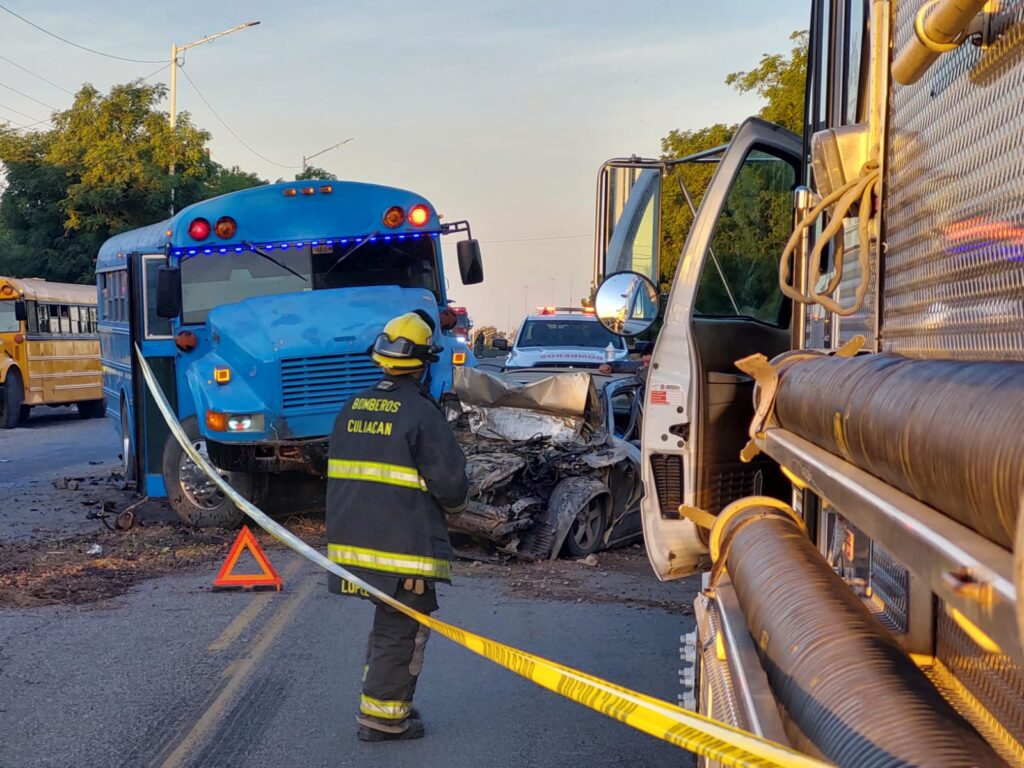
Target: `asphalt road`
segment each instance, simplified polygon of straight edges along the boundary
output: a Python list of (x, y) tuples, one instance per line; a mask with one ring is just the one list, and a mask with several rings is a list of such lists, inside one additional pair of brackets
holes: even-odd
[[(87, 507), (77, 502), (99, 497), (108, 489), (95, 487), (95, 478), (110, 479), (110, 474), (120, 468), (120, 447), (115, 428), (108, 419), (79, 420), (76, 408), (35, 407), (25, 425), (9, 430), (0, 430), (0, 492), (4, 500), (0, 507), (0, 539), (28, 537), (34, 532), (48, 535), (79, 532), (92, 529), (96, 523), (86, 517)], [(79, 500), (67, 504), (68, 493), (58, 493), (53, 484), (76, 478), (92, 478), (93, 488), (83, 481)]]
[[(422, 741), (373, 745), (356, 741), (354, 719), (371, 607), (362, 601), (328, 595), (323, 573), (291, 553), (277, 551), (272, 558), (286, 581), (283, 593), (212, 593), (213, 567), (138, 583), (126, 596), (91, 605), (0, 610), (0, 767), (192, 768), (292, 766), (577, 766), (687, 766), (692, 760), (685, 753), (541, 689), (439, 637), (431, 639), (417, 700), (429, 732)], [(573, 563), (503, 568), (457, 564), (455, 585), (441, 589), (441, 619), (672, 702), (676, 699), (679, 635), (692, 629), (690, 611), (695, 580), (662, 585), (653, 578), (640, 549), (602, 557), (598, 569)], [(0, 511), (0, 540), (23, 535), (43, 521), (55, 531), (95, 528), (98, 523), (83, 516), (85, 489), (54, 491), (52, 480), (116, 465), (117, 447), (112, 428), (103, 421), (79, 421), (72, 411), (0, 435), (0, 485), (6, 498), (39, 499), (45, 510), (5, 503)]]
[[(275, 557), (285, 579), (284, 593), (213, 593), (208, 588), (213, 572), (146, 581), (123, 598), (88, 608), (53, 608), (0, 612), (0, 767), (76, 766), (80, 768), (155, 768), (420, 765), (453, 768), (488, 766), (686, 766), (690, 758), (685, 753), (547, 692), (437, 636), (431, 639), (416, 701), (429, 731), (421, 742), (369, 745), (356, 741), (354, 718), (371, 607), (362, 601), (327, 594), (324, 575), (290, 553)], [(642, 569), (593, 575), (593, 587), (580, 591), (579, 602), (550, 600), (535, 594), (520, 596), (501, 574), (477, 574), (463, 566), (454, 586), (442, 590), (440, 618), (673, 702), (676, 696), (679, 634), (692, 628), (692, 619), (678, 611), (631, 606), (629, 596), (676, 595), (681, 605), (689, 604), (691, 584), (659, 585)], [(600, 602), (601, 591), (623, 595), (617, 602)]]

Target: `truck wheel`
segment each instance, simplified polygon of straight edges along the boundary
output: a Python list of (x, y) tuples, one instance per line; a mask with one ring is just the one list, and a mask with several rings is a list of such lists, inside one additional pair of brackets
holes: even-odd
[[(210, 527), (237, 528), (246, 516), (226, 497), (200, 467), (187, 456), (173, 435), (168, 435), (164, 448), (162, 466), (163, 476), (169, 500), (175, 512), (186, 522), (195, 527)], [(255, 479), (250, 473), (233, 473), (221, 472), (222, 476), (247, 498), (251, 496)], [(200, 437), (196, 417), (190, 417), (182, 422), (182, 426), (197, 451), (203, 456), (207, 455), (205, 438)]]
[(0, 429), (10, 429), (16, 427), (21, 419), (21, 409), (24, 393), (21, 376), (17, 370), (10, 369), (2, 386), (0, 386), (3, 396), (0, 400)]
[(606, 525), (604, 497), (598, 496), (589, 500), (585, 507), (578, 512), (565, 539), (565, 549), (571, 557), (578, 558), (585, 557), (597, 551), (603, 543)]
[(104, 416), (106, 412), (105, 402), (104, 398), (99, 400), (83, 401), (77, 403), (78, 416), (82, 419), (91, 419), (100, 418)]

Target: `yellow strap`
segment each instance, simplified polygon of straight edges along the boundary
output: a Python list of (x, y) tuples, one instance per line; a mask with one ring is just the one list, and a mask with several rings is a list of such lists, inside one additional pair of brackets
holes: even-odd
[(357, 480), (380, 483), (421, 490), (426, 490), (426, 483), (414, 467), (368, 461), (329, 459), (328, 468), (328, 477), (335, 479)]
[(431, 578), (446, 579), (450, 578), (450, 564), (447, 560), (338, 544), (328, 544), (328, 556), (331, 561), (343, 565), (351, 565), (394, 574), (422, 576)]

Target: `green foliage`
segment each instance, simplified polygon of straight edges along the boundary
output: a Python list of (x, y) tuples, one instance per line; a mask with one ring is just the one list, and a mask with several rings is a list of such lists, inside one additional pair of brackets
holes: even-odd
[[(93, 282), (93, 262), (102, 243), (113, 234), (162, 220), (169, 215), (172, 188), (177, 209), (214, 195), (263, 183), (261, 179), (237, 168), (225, 169), (210, 160), (206, 147), (211, 134), (193, 125), (188, 113), (179, 113), (174, 131), (169, 126), (167, 113), (158, 109), (166, 88), (137, 81), (113, 87), (106, 95), (87, 84), (80, 88), (70, 109), (54, 114), (52, 129), (23, 133), (0, 128), (0, 158), (7, 170), (7, 185), (0, 200), (0, 274), (29, 275), (65, 282)], [(168, 173), (173, 161), (175, 174)]]
[(802, 133), (804, 118), (805, 88), (808, 50), (808, 33), (804, 31), (795, 31), (789, 37), (794, 43), (789, 56), (779, 54), (763, 55), (758, 68), (744, 72), (736, 72), (728, 75), (725, 82), (742, 93), (755, 92), (768, 102), (760, 112), (762, 118), (783, 126), (798, 134)]
[(294, 176), (296, 181), (305, 180), (336, 180), (337, 176), (325, 169), (315, 166), (309, 165), (302, 171)]

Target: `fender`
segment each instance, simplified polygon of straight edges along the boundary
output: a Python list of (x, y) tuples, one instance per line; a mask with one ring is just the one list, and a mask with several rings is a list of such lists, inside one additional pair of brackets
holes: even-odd
[[(4, 383), (9, 372), (12, 368), (20, 373), (21, 373), (16, 361), (12, 358), (6, 355), (0, 356), (0, 384)], [(22, 374), (23, 381), (24, 383), (24, 377)]]

